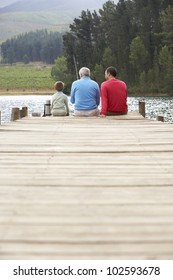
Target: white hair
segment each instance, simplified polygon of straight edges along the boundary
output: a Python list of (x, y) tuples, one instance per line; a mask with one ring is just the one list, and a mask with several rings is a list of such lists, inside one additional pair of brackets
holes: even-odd
[(90, 77), (90, 69), (85, 67), (82, 67), (79, 71), (79, 75), (82, 76), (86, 76)]

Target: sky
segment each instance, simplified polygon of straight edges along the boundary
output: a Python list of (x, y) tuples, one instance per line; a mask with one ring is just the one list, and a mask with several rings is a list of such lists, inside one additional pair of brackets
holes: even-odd
[[(18, 1), (23, 1), (21, 0), (0, 0), (0, 8), (4, 7), (10, 4), (14, 3)], [(119, 0), (114, 0), (114, 3), (118, 3)], [(93, 2), (98, 3), (98, 1), (97, 0), (93, 0)], [(101, 1), (104, 3), (108, 1), (106, 0)], [(72, 1), (75, 2), (75, 0)], [(71, 1), (73, 0), (68, 0)]]
[(16, 1), (12, 0), (0, 0), (0, 7), (3, 7), (15, 2), (17, 1), (15, 0)]

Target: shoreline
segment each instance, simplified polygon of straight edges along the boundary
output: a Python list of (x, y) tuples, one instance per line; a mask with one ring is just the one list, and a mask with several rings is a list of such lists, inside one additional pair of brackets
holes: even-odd
[[(44, 89), (36, 90), (28, 89), (22, 90), (24, 89), (7, 90), (0, 89), (0, 96), (12, 96), (29, 95), (51, 95), (55, 93), (55, 90), (53, 89)], [(147, 93), (143, 94), (135, 93), (130, 93), (129, 92), (128, 97), (169, 97), (173, 96), (173, 95), (168, 94), (164, 93)], [(69, 95), (68, 93), (67, 95)]]
[(24, 90), (18, 89), (20, 90), (15, 89), (17, 90), (10, 90), (6, 91), (4, 90), (0, 90), (0, 96), (13, 96), (28, 95), (51, 95), (55, 93), (55, 90), (50, 89), (42, 90)]

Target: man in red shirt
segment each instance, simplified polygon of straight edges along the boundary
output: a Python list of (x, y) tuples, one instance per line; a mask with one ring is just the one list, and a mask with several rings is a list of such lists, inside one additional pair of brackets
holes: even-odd
[(107, 115), (127, 114), (128, 110), (127, 101), (127, 96), (128, 92), (126, 84), (123, 81), (116, 79), (117, 72), (116, 68), (115, 68), (111, 66), (106, 69), (105, 73), (105, 77), (106, 81), (101, 84), (101, 101), (102, 107), (101, 112), (101, 116), (104, 117)]

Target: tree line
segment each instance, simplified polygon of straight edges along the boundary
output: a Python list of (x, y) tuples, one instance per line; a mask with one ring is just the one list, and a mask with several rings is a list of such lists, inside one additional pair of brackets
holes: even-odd
[(7, 63), (11, 64), (15, 62), (23, 62), (25, 63), (37, 61), (42, 61), (49, 64), (53, 64), (55, 59), (62, 54), (63, 48), (63, 41), (62, 34), (58, 32), (49, 32), (45, 29), (46, 30), (41, 30), (25, 33), (8, 40), (1, 44), (1, 55), (3, 59), (2, 63)]
[(159, 93), (164, 92), (173, 94), (173, 0), (120, 0), (117, 5), (112, 1), (107, 1), (99, 11), (99, 13), (87, 11), (82, 11), (80, 18), (75, 18), (73, 22), (70, 26), (70, 31), (63, 36), (64, 44), (64, 53), (67, 60), (68, 69), (75, 75), (74, 56), (78, 69), (82, 66), (87, 66), (93, 70), (93, 78), (100, 83), (104, 80), (104, 69), (111, 65), (115, 65), (118, 70), (118, 76), (128, 84), (132, 92), (153, 93)]
[(49, 63), (54, 63), (51, 74), (55, 80), (64, 80), (69, 90), (72, 81), (76, 78), (76, 72), (83, 66), (89, 67), (92, 71), (92, 78), (96, 80), (99, 84), (104, 80), (104, 72), (107, 67), (112, 65), (117, 67), (118, 73), (118, 77), (126, 82), (131, 92), (152, 93), (164, 93), (173, 94), (173, 0), (119, 0), (118, 5), (111, 1), (107, 1), (98, 12), (82, 11), (80, 16), (74, 19), (72, 23), (69, 27), (69, 31), (62, 35), (60, 33), (44, 31), (31, 32), (6, 41), (1, 46), (2, 57), (5, 62), (20, 61), (31, 61), (40, 60)]

